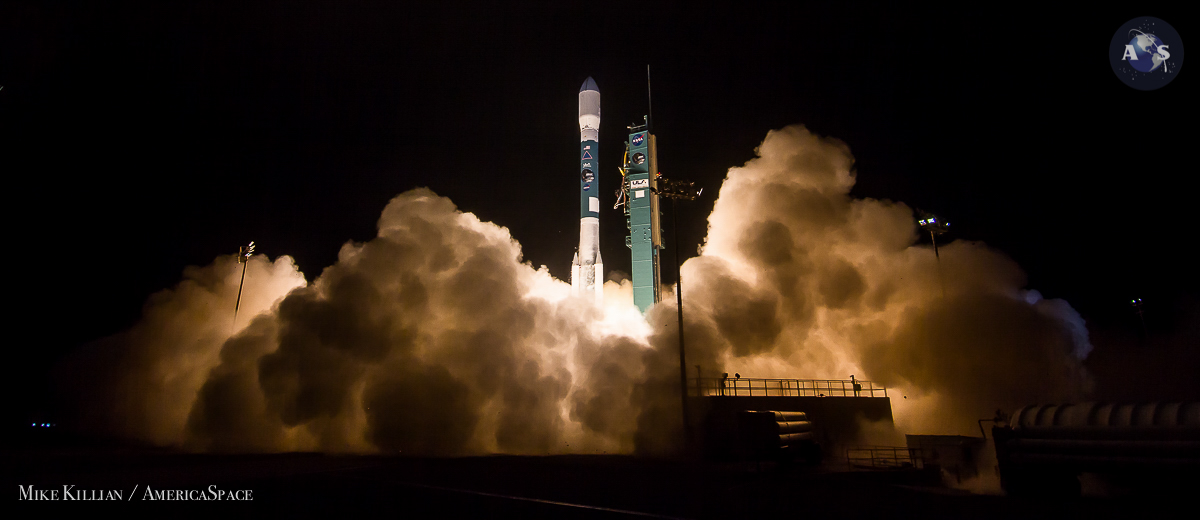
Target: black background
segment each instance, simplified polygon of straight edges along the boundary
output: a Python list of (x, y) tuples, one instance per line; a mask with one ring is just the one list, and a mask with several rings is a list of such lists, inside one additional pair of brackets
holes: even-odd
[[(1166, 19), (1186, 39), (1192, 19), (1160, 3), (1152, 13), (1093, 7), (1082, 11), (1002, 4), (956, 9), (798, 3), (529, 3), (503, 7), (469, 3), (317, 2), (28, 2), (0, 7), (0, 167), (5, 174), (11, 340), (8, 349), (9, 405), (27, 413), (45, 408), (50, 366), (77, 346), (132, 326), (149, 294), (175, 284), (186, 265), (203, 265), (253, 239), (267, 256), (292, 255), (310, 280), (334, 262), (341, 243), (371, 239), (380, 210), (397, 193), (425, 185), (483, 219), (508, 227), (531, 262), (566, 280), (577, 236), (577, 91), (586, 76), (594, 76), (602, 94), (600, 193), (612, 193), (626, 127), (647, 112), (646, 65), (651, 65), (654, 126), (664, 175), (696, 180), (707, 196), (680, 212), (681, 250), (695, 252), (725, 171), (750, 159), (767, 131), (796, 123), (847, 142), (857, 159), (856, 196), (892, 199), (936, 213), (954, 224), (949, 240), (980, 240), (1012, 256), (1046, 298), (1065, 298), (1086, 317), (1093, 334), (1133, 340), (1141, 332), (1128, 300), (1143, 297), (1149, 336), (1170, 336), (1192, 325), (1197, 302), (1194, 131), (1188, 66), (1164, 89), (1148, 92), (1133, 90), (1115, 78), (1105, 52), (1115, 30), (1135, 15)], [(601, 246), (607, 270), (629, 271), (621, 213), (604, 209)]]

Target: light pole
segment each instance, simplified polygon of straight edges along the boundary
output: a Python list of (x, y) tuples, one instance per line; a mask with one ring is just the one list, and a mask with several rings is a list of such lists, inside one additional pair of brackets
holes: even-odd
[(239, 251), (238, 262), (243, 265), (243, 270), (241, 276), (241, 281), (239, 285), (239, 290), (235, 306), (234, 325), (236, 328), (236, 321), (239, 309), (240, 309), (240, 299), (242, 292), (248, 260), (253, 253), (255, 248), (255, 244), (252, 240), (247, 246), (240, 246)]
[(930, 233), (932, 242), (935, 249), (935, 258), (940, 259), (938, 252), (938, 247), (936, 241), (936, 236), (946, 233), (950, 224), (937, 218), (936, 216), (924, 213), (925, 217), (917, 221), (922, 228)]
[(1143, 310), (1143, 300), (1139, 298), (1131, 299), (1131, 305), (1135, 310), (1143, 327), (1144, 339), (1148, 339), (1148, 330), (1144, 321)]
[(943, 299), (945, 298), (945, 285), (940, 264), (940, 257), (936, 237), (947, 232), (950, 224), (942, 220), (931, 214), (927, 214), (918, 210), (924, 216), (917, 221), (921, 228), (929, 232), (935, 251), (935, 255)]
[(676, 287), (679, 349), (681, 401), (685, 433), (689, 446), (693, 438), (687, 401), (686, 362), (683, 323), (682, 289), (681, 278), (681, 265), (679, 253), (679, 244), (680, 240), (677, 229), (677, 200), (694, 200), (700, 196), (702, 189), (697, 190), (691, 181), (674, 181), (664, 178), (660, 175), (656, 182), (658, 195), (672, 200), (672, 214), (677, 285)]

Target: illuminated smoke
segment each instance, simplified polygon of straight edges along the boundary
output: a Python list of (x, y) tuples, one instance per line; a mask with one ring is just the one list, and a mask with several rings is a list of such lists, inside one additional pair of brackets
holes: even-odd
[[(59, 375), (73, 412), (83, 428), (164, 445), (182, 443), (188, 414), (211, 369), (220, 363), (221, 346), (234, 332), (234, 309), (243, 268), (236, 255), (225, 255), (204, 268), (188, 267), (183, 274), (184, 279), (174, 288), (152, 295), (146, 303), (141, 321), (128, 331), (86, 346), (69, 361)], [(245, 284), (237, 326), (245, 327), (251, 317), (266, 312), (272, 304), (293, 288), (305, 286), (305, 280), (289, 256), (282, 256), (271, 262), (264, 255), (251, 257), (245, 267)]]
[(978, 418), (991, 417), (995, 409), (1074, 396), (1086, 382), (1079, 362), (1091, 349), (1081, 317), (1063, 300), (1043, 300), (1036, 291), (1024, 292), (1025, 275), (1008, 257), (981, 244), (960, 240), (942, 247), (940, 266), (931, 248), (916, 245), (917, 229), (911, 209), (899, 203), (848, 196), (854, 182), (853, 159), (845, 143), (815, 135), (799, 125), (770, 132), (758, 150), (759, 157), (729, 171), (709, 220), (709, 234), (701, 255), (683, 264), (685, 311), (689, 354), (703, 360), (716, 359), (719, 370), (768, 377), (848, 379), (850, 373), (891, 387), (897, 423), (918, 433), (969, 433)]
[[(227, 362), (218, 368), (202, 390), (190, 422), (192, 440), (200, 449), (240, 449), (246, 437), (257, 438), (255, 449), (381, 450), (391, 452), (450, 454), (499, 452), (542, 453), (594, 450), (630, 451), (632, 430), (628, 424), (629, 386), (640, 373), (628, 360), (647, 345), (611, 330), (612, 321), (587, 321), (589, 303), (568, 297), (569, 286), (522, 262), (520, 248), (505, 229), (458, 211), (450, 201), (422, 188), (402, 194), (390, 202), (379, 221), (379, 237), (363, 244), (345, 244), (337, 262), (306, 288), (295, 291), (280, 302), (273, 316), (256, 321), (248, 333), (224, 345)], [(607, 315), (626, 321), (638, 316), (614, 307)], [(260, 392), (246, 406), (245, 390)]]
[[(570, 286), (523, 261), (520, 247), (505, 228), (481, 221), (425, 188), (398, 195), (383, 210), (376, 239), (343, 245), (338, 261), (307, 286), (289, 259), (252, 258), (244, 303), (245, 324), (235, 336), (227, 325), (237, 283), (233, 256), (188, 272), (181, 286), (150, 299), (141, 325), (91, 347), (72, 373), (105, 372), (113, 377), (92, 376), (102, 398), (84, 397), (107, 431), (198, 450), (239, 451), (303, 450), (400, 452), (425, 454), (613, 452), (665, 453), (676, 450), (679, 427), (677, 334), (673, 296), (640, 318), (627, 280), (606, 282), (605, 309), (597, 314), (586, 300), (569, 297)], [(769, 133), (755, 159), (729, 171), (709, 220), (709, 234), (701, 255), (683, 264), (688, 361), (709, 375), (737, 371), (753, 377), (868, 379), (891, 386), (897, 421), (922, 433), (967, 433), (995, 409), (1072, 395), (1084, 381), (1079, 359), (1091, 349), (1081, 319), (1067, 303), (1023, 290), (1024, 275), (1011, 260), (981, 244), (959, 240), (944, 247), (940, 267), (929, 247), (919, 246), (912, 211), (901, 203), (851, 198), (853, 160), (846, 145), (794, 126)]]

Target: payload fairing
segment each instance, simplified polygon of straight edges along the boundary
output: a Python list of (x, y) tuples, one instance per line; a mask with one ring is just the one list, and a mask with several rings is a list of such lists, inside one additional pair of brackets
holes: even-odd
[(600, 94), (593, 78), (588, 77), (580, 88), (578, 106), (578, 119), (580, 130), (580, 234), (579, 245), (572, 264), (571, 281), (574, 294), (581, 296), (593, 295), (597, 304), (603, 303), (603, 263), (599, 247), (599, 194), (598, 141), (600, 121)]

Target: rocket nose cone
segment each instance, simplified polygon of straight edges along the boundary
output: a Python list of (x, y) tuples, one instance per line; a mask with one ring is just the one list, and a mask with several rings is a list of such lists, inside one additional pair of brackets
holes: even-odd
[(598, 92), (598, 88), (593, 78), (589, 76), (582, 85), (580, 89), (580, 92), (591, 90)]

